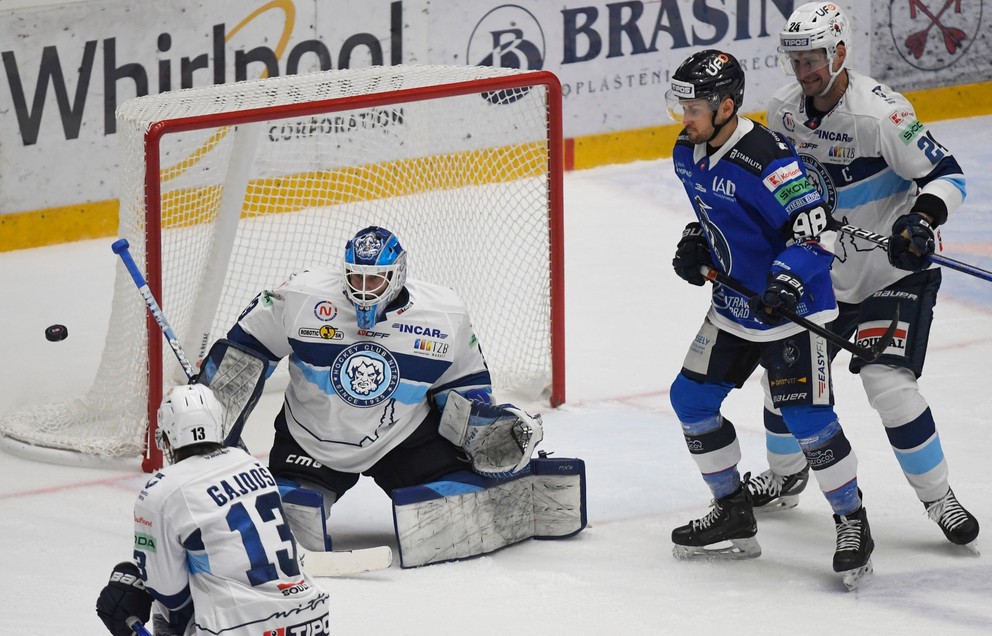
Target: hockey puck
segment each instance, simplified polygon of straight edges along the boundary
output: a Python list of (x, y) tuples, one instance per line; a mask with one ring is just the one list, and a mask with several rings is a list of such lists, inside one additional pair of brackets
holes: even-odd
[(45, 336), (47, 340), (54, 342), (65, 340), (69, 334), (66, 326), (59, 324), (55, 324), (48, 327), (45, 331)]

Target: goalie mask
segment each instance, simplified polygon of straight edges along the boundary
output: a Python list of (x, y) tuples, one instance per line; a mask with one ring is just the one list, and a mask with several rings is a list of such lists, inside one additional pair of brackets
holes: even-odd
[(837, 45), (844, 44), (847, 54), (851, 50), (851, 28), (848, 19), (836, 4), (828, 2), (813, 2), (802, 5), (794, 11), (787, 21), (785, 29), (779, 34), (780, 44), (778, 51), (781, 63), (787, 74), (801, 76), (827, 67), (831, 78), (825, 88), (818, 95), (825, 95), (833, 86), (837, 77), (847, 64), (848, 55), (846, 55), (837, 69), (833, 69), (837, 54)]
[(346, 244), (344, 269), (345, 277), (345, 292), (355, 307), (359, 329), (371, 329), (380, 320), (387, 307), (402, 291), (406, 278), (406, 252), (392, 233), (374, 225), (361, 230)]
[(174, 386), (165, 397), (157, 413), (158, 427), (156, 431), (156, 445), (161, 451), (173, 453), (184, 447), (204, 443), (223, 443), (224, 438), (223, 423), (223, 407), (209, 387), (199, 384)]

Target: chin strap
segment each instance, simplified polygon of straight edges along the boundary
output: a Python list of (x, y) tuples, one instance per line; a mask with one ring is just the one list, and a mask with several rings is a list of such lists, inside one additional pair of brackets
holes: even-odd
[(712, 118), (713, 132), (710, 137), (703, 143), (708, 143), (719, 134), (723, 127), (725, 126), (736, 117), (737, 113), (736, 107), (726, 121), (718, 124), (716, 121), (716, 111), (713, 112)]

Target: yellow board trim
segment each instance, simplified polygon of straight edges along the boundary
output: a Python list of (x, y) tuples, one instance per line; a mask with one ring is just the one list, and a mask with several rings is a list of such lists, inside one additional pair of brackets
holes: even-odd
[[(118, 204), (117, 199), (88, 203), (0, 215), (0, 252), (37, 247), (74, 241), (117, 236)], [(668, 125), (579, 137), (574, 138), (574, 169), (585, 169), (604, 165), (669, 157), (681, 126)], [(913, 105), (919, 119), (924, 122), (992, 114), (992, 81), (928, 89), (904, 93)], [(403, 186), (384, 187), (383, 195), (390, 196), (403, 193)], [(747, 115), (764, 124), (764, 112)]]

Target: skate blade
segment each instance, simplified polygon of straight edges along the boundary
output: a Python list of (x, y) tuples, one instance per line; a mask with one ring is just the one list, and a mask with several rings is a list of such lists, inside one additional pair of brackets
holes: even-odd
[(770, 502), (762, 506), (753, 508), (754, 514), (774, 514), (794, 508), (799, 504), (799, 495), (788, 495), (786, 496), (781, 496)]
[(756, 558), (761, 555), (761, 549), (756, 539), (752, 538), (736, 539), (707, 546), (686, 546), (677, 544), (673, 545), (673, 556), (680, 560), (700, 559), (715, 560), (738, 560)]
[(873, 565), (870, 559), (863, 566), (842, 572), (842, 579), (849, 592), (857, 589), (869, 579), (873, 572)]
[(977, 539), (969, 543), (961, 545), (961, 547), (966, 549), (975, 555), (980, 556), (981, 554), (978, 544)]

